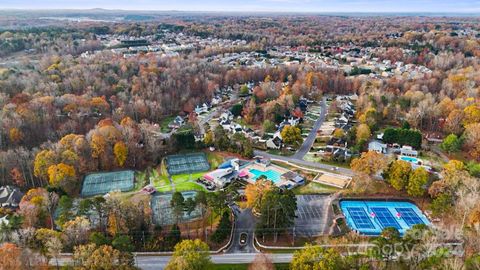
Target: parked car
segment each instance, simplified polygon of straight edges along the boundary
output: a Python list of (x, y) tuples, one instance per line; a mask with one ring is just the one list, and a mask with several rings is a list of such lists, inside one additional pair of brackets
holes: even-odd
[(247, 240), (248, 236), (246, 232), (242, 232), (240, 235), (239, 245), (243, 247), (244, 246), (247, 244)]

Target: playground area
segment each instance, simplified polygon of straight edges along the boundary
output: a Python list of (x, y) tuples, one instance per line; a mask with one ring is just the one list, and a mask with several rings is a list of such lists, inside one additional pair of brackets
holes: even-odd
[(134, 171), (126, 170), (122, 171), (99, 173), (94, 173), (86, 175), (84, 179), (81, 192), (81, 196), (85, 197), (105, 194), (109, 192), (118, 190), (124, 192), (132, 190), (134, 187)]

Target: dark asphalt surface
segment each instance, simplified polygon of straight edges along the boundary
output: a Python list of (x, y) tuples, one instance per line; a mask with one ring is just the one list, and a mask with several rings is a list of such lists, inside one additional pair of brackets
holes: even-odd
[(325, 96), (322, 100), (321, 107), (321, 113), (319, 117), (315, 123), (312, 129), (307, 137), (304, 141), (300, 148), (297, 151), (292, 157), (292, 158), (296, 159), (303, 160), (304, 156), (309, 152), (312, 146), (315, 141), (317, 135), (317, 131), (319, 130), (323, 123), (325, 119), (327, 108), (326, 103), (326, 99)]
[[(254, 247), (254, 242), (253, 238), (255, 229), (256, 220), (250, 208), (242, 210), (237, 206), (235, 204), (232, 208), (236, 215), (235, 229), (233, 238), (232, 243), (228, 249), (226, 253), (255, 253), (256, 251)], [(240, 239), (240, 235), (243, 233), (247, 233), (247, 241), (246, 245), (242, 246), (239, 244)]]

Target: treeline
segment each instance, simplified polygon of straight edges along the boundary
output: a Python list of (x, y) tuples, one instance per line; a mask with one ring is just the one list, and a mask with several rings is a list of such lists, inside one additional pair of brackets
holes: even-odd
[(411, 146), (416, 149), (420, 149), (422, 142), (422, 135), (420, 131), (415, 130), (400, 128), (388, 128), (384, 130), (383, 141), (390, 144), (395, 143), (402, 145), (406, 145)]

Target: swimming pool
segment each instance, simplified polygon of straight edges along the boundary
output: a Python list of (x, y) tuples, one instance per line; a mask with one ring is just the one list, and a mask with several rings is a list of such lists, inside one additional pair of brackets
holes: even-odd
[(272, 181), (275, 183), (279, 182), (281, 179), (281, 174), (278, 172), (274, 170), (261, 171), (256, 169), (251, 169), (248, 171), (252, 174), (253, 174), (252, 180), (256, 181), (255, 180), (262, 175), (264, 175), (267, 179)]
[(357, 200), (340, 200), (340, 206), (347, 222), (348, 226), (353, 230), (365, 235), (379, 235), (384, 228), (389, 227), (394, 227), (403, 235), (406, 231), (416, 224), (421, 224), (430, 225), (430, 223), (426, 217), (416, 205), (410, 202), (398, 201), (379, 201)]
[(417, 164), (419, 161), (419, 159), (414, 157), (402, 156), (400, 156), (399, 159), (405, 161), (412, 163), (413, 163)]

